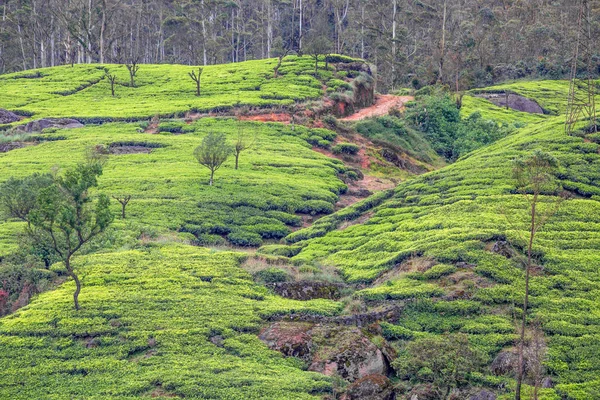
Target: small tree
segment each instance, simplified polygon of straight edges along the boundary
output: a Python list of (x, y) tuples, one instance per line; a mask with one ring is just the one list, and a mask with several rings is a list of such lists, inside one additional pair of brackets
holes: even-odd
[(199, 66), (197, 74), (195, 70), (191, 70), (188, 74), (192, 80), (196, 83), (196, 96), (200, 96), (201, 92), (201, 76), (203, 72), (203, 68)]
[(318, 77), (318, 60), (320, 56), (329, 54), (332, 44), (324, 35), (316, 35), (309, 39), (306, 49), (307, 53), (311, 55), (314, 60), (315, 64), (315, 71), (314, 73), (315, 77)]
[(53, 183), (49, 186), (40, 190), (36, 206), (29, 214), (30, 226), (26, 232), (31, 238), (44, 238), (49, 242), (49, 246), (64, 264), (68, 274), (75, 281), (76, 289), (73, 296), (75, 309), (80, 310), (78, 299), (81, 290), (81, 282), (72, 265), (72, 256), (81, 251), (82, 247), (90, 242), (104, 232), (113, 219), (109, 206), (110, 201), (106, 195), (101, 194), (94, 203), (90, 197), (88, 192), (90, 188), (97, 186), (97, 179), (102, 173), (102, 164), (94, 159), (75, 167), (65, 172), (64, 176), (55, 178)]
[(202, 144), (195, 149), (194, 154), (199, 163), (210, 170), (210, 175), (209, 186), (213, 185), (214, 174), (228, 158), (232, 151), (231, 147), (228, 145), (224, 134), (211, 132), (203, 138)]
[(137, 65), (137, 61), (133, 60), (130, 64), (126, 64), (126, 68), (128, 69), (130, 77), (130, 85), (131, 87), (135, 87), (135, 83), (134, 79), (139, 69), (139, 66)]
[(471, 348), (466, 334), (455, 334), (438, 337), (425, 337), (409, 343), (406, 348), (393, 363), (399, 377), (412, 379), (422, 382), (432, 383), (437, 390), (440, 399), (447, 399), (453, 389), (467, 385), (469, 375), (473, 372), (479, 371), (484, 363), (484, 358), (481, 353)]
[(126, 219), (126, 207), (130, 201), (132, 197), (131, 195), (122, 195), (118, 196), (111, 196), (120, 203), (122, 208), (121, 217), (122, 219)]
[(106, 75), (111, 87), (111, 93), (113, 98), (115, 95), (115, 86), (117, 78), (117, 76), (115, 75), (109, 74), (107, 71)]
[(246, 150), (252, 147), (255, 141), (255, 137), (250, 138), (242, 129), (241, 126), (238, 126), (238, 131), (237, 135), (236, 140), (233, 147), (235, 159), (235, 170), (237, 170), (239, 165), (239, 157), (241, 152)]
[(520, 331), (520, 337), (518, 351), (519, 356), (517, 374), (517, 382), (515, 399), (520, 400), (522, 383), (524, 374), (524, 347), (529, 301), (529, 291), (531, 270), (533, 266), (533, 247), (536, 234), (543, 227), (550, 217), (557, 212), (563, 199), (562, 197), (557, 197), (551, 206), (544, 211), (540, 210), (541, 197), (542, 193), (556, 193), (560, 187), (556, 182), (553, 174), (558, 166), (557, 160), (551, 155), (536, 149), (533, 153), (514, 161), (513, 176), (517, 183), (517, 191), (523, 195), (527, 201), (529, 208), (529, 236), (527, 240), (527, 257), (523, 261), (525, 268), (525, 293)]

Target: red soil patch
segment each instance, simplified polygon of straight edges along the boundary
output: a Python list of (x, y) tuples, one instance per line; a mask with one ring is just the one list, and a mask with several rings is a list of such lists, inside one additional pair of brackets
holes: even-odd
[(387, 115), (393, 108), (402, 109), (405, 103), (414, 100), (414, 96), (377, 95), (375, 104), (369, 107), (362, 109), (356, 113), (340, 120), (345, 121), (356, 121), (368, 118)]
[(284, 113), (268, 113), (266, 114), (253, 115), (245, 116), (239, 116), (239, 120), (247, 121), (270, 122), (291, 123), (291, 115)]

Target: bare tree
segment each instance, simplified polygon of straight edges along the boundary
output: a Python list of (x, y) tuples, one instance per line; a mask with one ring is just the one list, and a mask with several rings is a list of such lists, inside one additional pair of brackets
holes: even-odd
[(192, 80), (196, 83), (196, 96), (200, 96), (201, 92), (201, 76), (203, 72), (203, 68), (199, 66), (197, 74), (195, 70), (191, 70), (188, 74)]
[(541, 322), (536, 319), (532, 324), (530, 331), (531, 335), (529, 344), (525, 350), (525, 357), (527, 360), (529, 377), (532, 382), (534, 387), (533, 400), (538, 400), (539, 392), (546, 370), (544, 363), (545, 363), (547, 356), (547, 346), (541, 326)]
[(120, 203), (122, 208), (121, 213), (121, 217), (122, 219), (126, 219), (126, 207), (130, 201), (132, 197), (131, 195), (121, 195), (117, 196), (112, 196), (112, 198), (116, 200)]
[(113, 98), (115, 95), (115, 86), (117, 78), (117, 76), (113, 74), (111, 74), (107, 72), (106, 75), (105, 75), (109, 82), (111, 87), (111, 92)]
[(539, 210), (542, 202), (541, 196), (545, 193), (556, 193), (559, 188), (553, 174), (558, 166), (557, 160), (551, 155), (536, 149), (533, 153), (514, 161), (513, 176), (517, 183), (517, 191), (522, 194), (527, 201), (529, 208), (529, 236), (527, 240), (527, 257), (522, 261), (525, 267), (525, 289), (518, 352), (519, 358), (517, 372), (517, 382), (515, 400), (521, 400), (521, 390), (524, 373), (524, 347), (529, 301), (530, 278), (533, 265), (533, 248), (535, 236), (548, 220), (552, 216), (557, 212), (564, 198), (556, 197), (551, 200), (551, 204), (544, 210)]
[(238, 131), (235, 143), (233, 148), (234, 152), (235, 160), (235, 170), (238, 169), (240, 153), (250, 148), (254, 145), (256, 138), (254, 137), (250, 138), (245, 132), (242, 127), (238, 125)]
[(130, 77), (130, 85), (131, 87), (135, 87), (135, 77), (139, 69), (139, 65), (137, 65), (137, 61), (133, 60), (130, 64), (126, 64), (126, 67), (129, 73)]

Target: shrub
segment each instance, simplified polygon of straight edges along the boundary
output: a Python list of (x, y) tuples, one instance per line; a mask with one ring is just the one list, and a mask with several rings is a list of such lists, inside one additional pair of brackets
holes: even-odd
[(169, 121), (165, 122), (161, 122), (158, 127), (158, 131), (162, 133), (162, 132), (175, 133), (188, 133), (194, 131), (193, 127), (189, 126), (183, 121)]
[(278, 244), (274, 245), (266, 245), (258, 249), (257, 253), (262, 254), (280, 256), (286, 257), (290, 258), (296, 255), (301, 251), (302, 247), (300, 246), (295, 246), (281, 245)]
[(262, 238), (267, 239), (280, 239), (286, 236), (291, 233), (290, 229), (283, 225), (275, 224), (264, 223), (250, 226), (242, 226), (242, 230), (243, 229), (249, 232), (253, 232), (259, 234)]
[(332, 149), (333, 153), (337, 154), (341, 154), (356, 155), (359, 151), (360, 149), (358, 145), (351, 143), (340, 143), (332, 147)]
[(197, 236), (197, 242), (199, 245), (210, 246), (221, 246), (226, 244), (227, 242), (224, 238), (218, 235), (210, 234), (201, 234)]
[(257, 272), (254, 274), (254, 278), (259, 281), (267, 283), (272, 283), (285, 282), (290, 279), (288, 272), (284, 270), (279, 268), (272, 267)]
[(333, 204), (323, 200), (308, 200), (301, 205), (297, 212), (307, 214), (329, 214), (333, 212), (334, 208)]
[(256, 247), (262, 245), (262, 240), (261, 235), (256, 233), (243, 231), (239, 230), (240, 231), (235, 231), (228, 234), (227, 239), (234, 245), (245, 247)]

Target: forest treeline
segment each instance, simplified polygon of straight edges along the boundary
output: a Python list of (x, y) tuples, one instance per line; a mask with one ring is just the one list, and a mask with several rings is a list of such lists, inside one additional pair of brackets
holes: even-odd
[[(407, 85), (417, 87), (434, 82), (443, 82), (458, 90), (493, 83), (501, 80), (528, 77), (560, 78), (568, 74), (577, 31), (578, 1), (570, 0), (233, 0), (4, 0), (0, 10), (0, 73), (71, 63), (176, 63), (198, 65), (236, 62), (277, 56), (291, 52), (308, 53), (314, 47), (365, 59), (378, 66), (379, 90), (384, 91)], [(593, 37), (598, 37), (600, 21), (600, 0), (591, 0)], [(596, 59), (600, 71), (600, 57)]]

